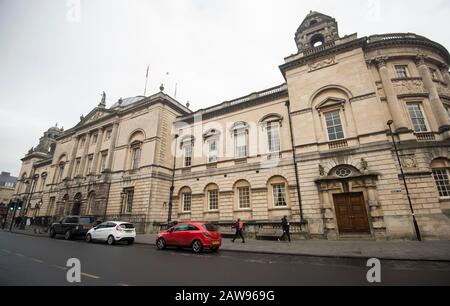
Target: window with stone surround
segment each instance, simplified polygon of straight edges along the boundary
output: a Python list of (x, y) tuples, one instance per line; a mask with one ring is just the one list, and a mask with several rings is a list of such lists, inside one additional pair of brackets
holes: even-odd
[(450, 198), (450, 186), (449, 173), (448, 169), (444, 168), (440, 168), (442, 169), (433, 169), (433, 174), (439, 193), (440, 197)]
[(437, 70), (433, 68), (429, 67), (429, 72), (430, 70), (431, 77), (433, 80), (437, 80), (439, 79), (438, 77)]
[(100, 173), (104, 171), (106, 167), (106, 163), (107, 159), (108, 151), (102, 151), (104, 152), (100, 152), (100, 166), (99, 170)]
[(239, 205), (239, 209), (245, 209), (250, 208), (250, 191), (249, 187), (240, 187), (239, 189), (238, 187)]
[(192, 145), (190, 144), (184, 144), (183, 148), (184, 158), (184, 167), (191, 167), (192, 165)]
[(190, 212), (191, 210), (192, 193), (190, 192), (186, 192), (182, 194), (183, 212)]
[(407, 107), (408, 109), (409, 114), (413, 127), (413, 128), (416, 133), (427, 132), (428, 130), (425, 118), (423, 113), (421, 104), (419, 103), (408, 103)]
[(218, 205), (218, 190), (216, 189), (214, 190), (209, 190), (208, 193), (208, 207), (210, 211), (218, 210), (219, 206)]
[(208, 163), (214, 163), (218, 161), (218, 139), (216, 138), (211, 139), (207, 140), (208, 152)]
[(340, 115), (340, 111), (332, 111), (324, 114), (325, 121), (327, 129), (328, 137), (329, 141), (334, 141), (344, 139), (345, 137), (344, 133), (341, 119)]
[(274, 204), (275, 207), (283, 207), (287, 206), (286, 199), (286, 195), (285, 184), (276, 184), (272, 185), (273, 190)]
[(79, 174), (81, 162), (81, 158), (77, 158), (75, 162), (74, 177), (77, 177), (80, 173)]
[(434, 160), (431, 164), (433, 175), (439, 194), (440, 198), (450, 198), (450, 160), (443, 158), (439, 158)]
[(124, 189), (124, 199), (125, 203), (124, 208), (124, 213), (127, 214), (131, 214), (133, 209), (134, 193), (134, 188)]
[(409, 76), (408, 66), (406, 65), (395, 65), (395, 69), (397, 78), (408, 78)]
[(245, 129), (235, 130), (235, 146), (236, 150), (235, 155), (236, 158), (243, 158), (247, 157), (248, 153), (247, 145), (248, 141), (248, 130)]
[(107, 141), (111, 139), (112, 135), (112, 130), (110, 129), (111, 130), (107, 130), (105, 134), (105, 141)]
[(140, 165), (141, 155), (141, 146), (140, 144), (138, 145), (134, 145), (131, 150), (132, 152), (131, 169), (134, 170), (139, 169)]
[(93, 158), (94, 158), (92, 154), (88, 156), (87, 164), (86, 169), (86, 175), (87, 175), (91, 174), (92, 170), (92, 168)]
[(281, 149), (280, 144), (280, 126), (279, 122), (270, 122), (268, 123), (267, 124), (267, 128), (268, 146), (269, 152), (270, 154), (279, 153)]

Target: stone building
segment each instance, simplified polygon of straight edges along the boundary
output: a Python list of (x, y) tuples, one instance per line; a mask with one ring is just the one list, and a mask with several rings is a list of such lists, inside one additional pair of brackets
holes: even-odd
[[(120, 100), (110, 108), (106, 108), (105, 99), (73, 128), (67, 131), (47, 132), (55, 145), (49, 152), (31, 151), (24, 159), (16, 194), (28, 200), (30, 210), (40, 208), (35, 213), (40, 215), (63, 216), (69, 214), (90, 214), (105, 218), (115, 218), (133, 221), (145, 232), (155, 231), (170, 218), (178, 221), (199, 220), (215, 222), (226, 228), (237, 218), (245, 219), (251, 234), (277, 227), (282, 216), (288, 216), (292, 222), (294, 231), (303, 237), (336, 239), (365, 237), (375, 239), (415, 239), (412, 216), (387, 122), (391, 120), (412, 202), (422, 236), (427, 239), (450, 239), (450, 186), (449, 179), (450, 157), (450, 54), (443, 46), (424, 37), (410, 33), (377, 35), (359, 38), (356, 34), (341, 36), (335, 19), (317, 12), (310, 12), (297, 30), (294, 38), (299, 52), (286, 58), (279, 68), (285, 80), (284, 84), (234, 100), (193, 112), (163, 92), (147, 97), (137, 97)], [(169, 199), (173, 184), (173, 206)]]

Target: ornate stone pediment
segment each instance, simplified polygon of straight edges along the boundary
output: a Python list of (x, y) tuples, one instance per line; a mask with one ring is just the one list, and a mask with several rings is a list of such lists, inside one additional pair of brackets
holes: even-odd
[(337, 106), (344, 107), (346, 100), (341, 98), (332, 97), (328, 97), (317, 105), (316, 108), (319, 112), (326, 108), (333, 107)]

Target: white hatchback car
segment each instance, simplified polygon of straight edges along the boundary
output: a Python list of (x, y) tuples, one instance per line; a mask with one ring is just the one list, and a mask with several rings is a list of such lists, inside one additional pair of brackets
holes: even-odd
[(86, 242), (100, 241), (107, 242), (110, 246), (117, 242), (125, 241), (129, 244), (133, 244), (136, 236), (136, 233), (134, 225), (128, 222), (109, 221), (100, 224), (88, 231), (86, 235)]

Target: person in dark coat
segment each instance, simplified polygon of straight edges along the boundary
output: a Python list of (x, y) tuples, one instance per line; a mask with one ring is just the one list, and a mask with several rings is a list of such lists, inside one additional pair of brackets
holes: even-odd
[(244, 224), (239, 218), (234, 225), (233, 228), (237, 229), (234, 237), (232, 241), (234, 243), (236, 239), (240, 237), (242, 239), (242, 243), (245, 243), (245, 240), (243, 235), (244, 225)]
[(287, 237), (289, 242), (291, 242), (290, 231), (290, 226), (289, 222), (287, 218), (287, 216), (284, 216), (281, 221), (282, 225), (283, 234), (282, 235), (278, 240), (279, 241), (284, 240), (287, 235)]

